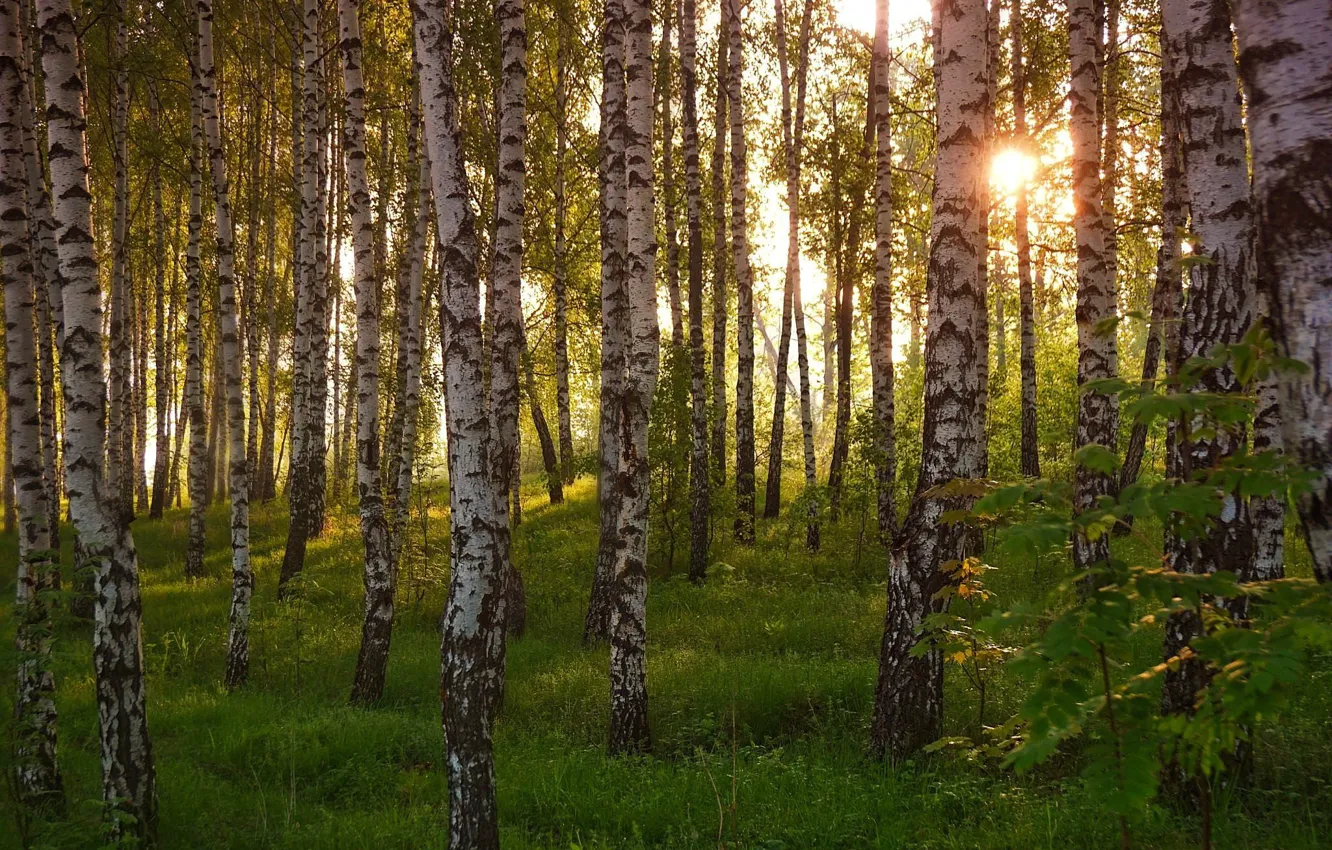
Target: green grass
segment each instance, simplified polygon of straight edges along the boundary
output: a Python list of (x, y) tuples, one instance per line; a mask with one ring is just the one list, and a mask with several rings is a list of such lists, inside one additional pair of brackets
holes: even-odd
[[(583, 648), (580, 635), (597, 540), (593, 482), (583, 478), (564, 507), (548, 508), (534, 487), (514, 549), (529, 589), (528, 637), (510, 644), (507, 698), (496, 732), (502, 832), (506, 848), (717, 847), (750, 848), (1085, 848), (1118, 846), (1116, 821), (1082, 788), (1076, 751), (1025, 778), (936, 756), (889, 768), (864, 758), (884, 602), (884, 552), (857, 544), (857, 519), (825, 531), (825, 553), (808, 557), (783, 520), (760, 526), (760, 543), (751, 551), (718, 544), (712, 581), (699, 589), (684, 580), (681, 568), (654, 567), (649, 598), (649, 684), (655, 752), (651, 757), (609, 758), (605, 752), (608, 707), (607, 650)], [(373, 711), (346, 705), (358, 645), (361, 601), (360, 542), (353, 513), (332, 510), (328, 534), (311, 546), (303, 602), (278, 605), (273, 598), (286, 525), (285, 507), (276, 503), (254, 511), (254, 564), (258, 573), (250, 684), (232, 695), (220, 688), (229, 590), (225, 504), (209, 511), (208, 580), (182, 579), (186, 516), (181, 510), (134, 526), (142, 566), (150, 725), (158, 765), (163, 847), (352, 848), (444, 847), (447, 815), (437, 684), (446, 520), (436, 507), (428, 523), (429, 557), (422, 563), (420, 523), (403, 576), (386, 697)], [(1326, 848), (1332, 825), (1332, 661), (1320, 657), (1290, 712), (1259, 731), (1256, 770), (1248, 787), (1218, 799), (1217, 848)], [(100, 776), (87, 624), (65, 620), (56, 645), (61, 758), (69, 802), (66, 820), (42, 826), (39, 846), (96, 846)], [(1004, 604), (1039, 598), (1058, 582), (1067, 564), (1030, 562), (996, 551), (990, 584)], [(1138, 847), (1196, 847), (1197, 820), (1158, 806), (1133, 823)], [(949, 670), (947, 733), (963, 733), (974, 723), (975, 701), (961, 676)], [(986, 721), (1004, 720), (1023, 696), (1023, 682), (1001, 677)], [(13, 604), (0, 607), (0, 666), (12, 682)], [(0, 847), (19, 846), (10, 800), (4, 799)], [(1291, 534), (1292, 572), (1308, 574), (1307, 555)], [(1160, 645), (1144, 639), (1142, 661), (1157, 657)], [(0, 549), (5, 564), (15, 559), (12, 534)], [(12, 687), (4, 686), (0, 710), (12, 712)]]

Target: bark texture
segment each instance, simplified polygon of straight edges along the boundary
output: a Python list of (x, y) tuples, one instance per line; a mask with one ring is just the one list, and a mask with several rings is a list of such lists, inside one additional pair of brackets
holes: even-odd
[[(1070, 98), (1075, 239), (1077, 247), (1077, 272), (1078, 386), (1117, 376), (1117, 342), (1113, 328), (1107, 330), (1103, 323), (1117, 315), (1113, 271), (1108, 261), (1100, 155), (1101, 81), (1099, 20), (1094, 0), (1069, 0), (1069, 52), (1072, 75)], [(1078, 449), (1096, 444), (1112, 451), (1116, 450), (1118, 396), (1097, 392), (1080, 393), (1075, 444)], [(1101, 496), (1112, 494), (1115, 482), (1110, 476), (1079, 466), (1075, 474), (1075, 510), (1081, 512), (1093, 508)], [(1076, 533), (1073, 540), (1074, 569), (1080, 572), (1109, 559), (1109, 538), (1104, 534), (1094, 540)]]
[(54, 807), (62, 802), (63, 786), (57, 758), (57, 716), (54, 675), (51, 668), (52, 628), (47, 592), (53, 589), (54, 562), (49, 529), (48, 490), (43, 462), (38, 357), (34, 334), (35, 290), (33, 232), (29, 219), (28, 176), (21, 117), (26, 94), (21, 18), (13, 4), (0, 8), (0, 284), (4, 288), (7, 446), (10, 452), (17, 511), (18, 545), (15, 614), (15, 644), (18, 672), (14, 711), (13, 757), (19, 802), (35, 808)]
[(65, 337), (60, 356), (66, 412), (64, 427), (67, 490), (73, 519), (86, 560), (96, 576), (93, 659), (102, 759), (102, 796), (108, 811), (119, 810), (133, 818), (133, 825), (112, 817), (111, 830), (152, 833), (156, 820), (155, 769), (146, 719), (138, 565), (133, 538), (107, 491), (102, 462), (106, 425), (106, 379), (102, 364), (102, 307), (93, 237), (85, 139), (84, 82), (79, 60), (78, 25), (68, 0), (39, 0), (38, 7), (54, 219), (62, 280), (62, 301)]
[(754, 540), (755, 491), (754, 392), (754, 340), (753, 279), (750, 261), (747, 229), (747, 146), (744, 130), (743, 85), (743, 30), (740, 0), (724, 0), (728, 39), (727, 99), (730, 136), (730, 223), (732, 256), (737, 296), (736, 463), (736, 515), (734, 532), (737, 542), (751, 544)]
[(249, 558), (249, 479), (246, 450), (246, 423), (243, 392), (243, 358), (238, 320), (234, 258), (235, 227), (231, 214), (227, 168), (224, 153), (212, 34), (213, 8), (211, 0), (197, 0), (199, 36), (199, 70), (200, 98), (215, 203), (217, 272), (219, 296), (219, 316), (226, 399), (228, 434), (228, 487), (230, 498), (230, 541), (232, 553), (232, 597), (229, 620), (228, 652), (225, 680), (228, 689), (244, 684), (248, 674), (248, 629), (254, 581)]
[(455, 25), (444, 0), (412, 0), (413, 23), (443, 276), (440, 308), (450, 480), (451, 569), (450, 590), (443, 623), (440, 682), (450, 799), (448, 846), (454, 850), (492, 850), (499, 847), (492, 731), (493, 718), (503, 689), (505, 643), (501, 522), (497, 512), (484, 384), (476, 226), (463, 159), (457, 95), (453, 77)]
[(984, 130), (986, 11), (983, 0), (946, 0), (940, 7), (936, 77), (939, 139), (927, 287), (929, 320), (925, 348), (925, 403), (922, 459), (915, 497), (891, 555), (887, 605), (870, 745), (875, 757), (902, 758), (938, 738), (943, 706), (943, 660), (938, 650), (912, 656), (922, 619), (940, 604), (935, 597), (946, 579), (940, 564), (961, 557), (964, 536), (956, 526), (940, 523), (942, 512), (960, 506), (958, 499), (934, 495), (934, 489), (953, 480), (979, 476), (982, 462), (983, 424), (980, 414), (981, 373), (979, 361), (984, 302), (979, 279), (980, 184), (985, 180), (982, 144)]
[(1313, 490), (1300, 500), (1299, 507), (1317, 578), (1332, 582), (1332, 381), (1327, 364), (1332, 363), (1332, 325), (1326, 319), (1332, 311), (1332, 209), (1326, 201), (1332, 191), (1332, 83), (1332, 0), (1291, 0), (1282, 3), (1236, 0), (1234, 7), (1240, 69), (1248, 99), (1258, 235), (1258, 275), (1270, 300), (1276, 340), (1281, 353), (1311, 367), (1304, 373), (1285, 372), (1280, 378), (1280, 399), (1285, 450), (1320, 477)]
[(874, 419), (878, 531), (883, 542), (890, 542), (896, 526), (895, 484), (896, 475), (892, 295), (892, 229), (893, 217), (891, 116), (890, 112), (891, 74), (889, 47), (889, 0), (876, 0), (876, 25), (874, 41), (872, 94), (874, 107), (876, 147), (875, 194), (875, 271), (871, 297), (870, 359), (872, 370), (872, 390)]

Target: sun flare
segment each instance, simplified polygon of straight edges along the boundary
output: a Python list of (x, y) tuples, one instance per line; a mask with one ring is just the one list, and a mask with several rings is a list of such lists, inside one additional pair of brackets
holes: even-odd
[(1010, 148), (999, 151), (994, 157), (991, 167), (991, 183), (1006, 194), (1010, 194), (1031, 181), (1036, 169), (1036, 161), (1032, 156), (1017, 149)]

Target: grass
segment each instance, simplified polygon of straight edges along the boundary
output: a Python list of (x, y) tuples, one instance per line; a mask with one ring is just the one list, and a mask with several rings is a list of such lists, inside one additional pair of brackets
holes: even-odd
[[(715, 546), (713, 577), (704, 588), (690, 585), (679, 568), (654, 567), (649, 600), (649, 683), (655, 752), (651, 757), (610, 758), (604, 748), (608, 722), (607, 651), (580, 643), (596, 543), (594, 484), (582, 478), (561, 507), (548, 507), (533, 484), (514, 550), (529, 591), (528, 637), (510, 644), (506, 703), (496, 731), (501, 823), (505, 848), (1085, 848), (1118, 846), (1116, 822), (1080, 785), (1076, 751), (1027, 777), (935, 756), (888, 767), (864, 758), (884, 602), (884, 552), (857, 544), (857, 520), (825, 531), (825, 552), (807, 556), (783, 519), (763, 526), (754, 549)], [(256, 589), (251, 682), (236, 694), (221, 689), (230, 571), (225, 504), (209, 510), (208, 580), (183, 579), (186, 513), (134, 523), (142, 568), (150, 724), (158, 767), (161, 846), (199, 848), (443, 848), (447, 816), (438, 697), (439, 641), (436, 623), (444, 602), (445, 516), (436, 506), (414, 528), (413, 548), (403, 572), (386, 699), (372, 711), (347, 707), (361, 615), (360, 543), (354, 512), (331, 510), (329, 531), (311, 546), (302, 601), (278, 605), (274, 593), (287, 521), (283, 504), (258, 507), (252, 515)], [(1290, 713), (1260, 730), (1255, 773), (1247, 787), (1218, 799), (1217, 848), (1326, 848), (1332, 825), (1332, 664), (1322, 657)], [(98, 845), (99, 763), (87, 624), (65, 619), (56, 646), (61, 759), (69, 803), (65, 819), (41, 825), (36, 846), (89, 847)], [(996, 551), (989, 583), (1004, 604), (1042, 597), (1068, 567), (1061, 563), (1029, 563)], [(1138, 847), (1196, 847), (1196, 819), (1159, 806), (1133, 824)], [(947, 733), (964, 733), (974, 724), (975, 700), (961, 676), (949, 670)], [(1023, 696), (1023, 682), (1001, 676), (990, 698), (990, 724), (1006, 718)], [(13, 607), (0, 607), (0, 665), (13, 680)], [(11, 801), (4, 798), (0, 847), (20, 846)], [(1292, 572), (1308, 574), (1307, 553), (1291, 534)], [(0, 546), (5, 564), (16, 560), (12, 534)], [(1142, 659), (1156, 658), (1160, 645), (1144, 641)], [(12, 711), (12, 688), (5, 687), (0, 709)]]

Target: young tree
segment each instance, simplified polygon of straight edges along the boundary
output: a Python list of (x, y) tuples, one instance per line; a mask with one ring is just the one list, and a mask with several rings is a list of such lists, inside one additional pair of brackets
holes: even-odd
[(744, 132), (743, 85), (743, 31), (740, 0), (724, 0), (728, 39), (727, 101), (730, 132), (731, 198), (731, 245), (737, 295), (737, 326), (736, 441), (736, 500), (735, 539), (741, 543), (752, 543), (754, 539), (755, 475), (754, 414), (753, 402), (754, 344), (753, 278), (750, 263), (747, 229), (747, 144)]
[(244, 683), (248, 673), (248, 629), (253, 583), (249, 557), (249, 479), (245, 449), (246, 426), (242, 377), (243, 359), (238, 321), (234, 259), (235, 230), (231, 214), (227, 165), (224, 153), (212, 34), (213, 12), (212, 0), (197, 0), (199, 36), (198, 44), (200, 100), (215, 202), (217, 271), (219, 295), (219, 317), (226, 398), (228, 434), (228, 484), (231, 506), (230, 538), (232, 553), (233, 590), (229, 622), (227, 666), (225, 680), (228, 688), (236, 688)]
[(109, 387), (109, 411), (107, 457), (107, 479), (110, 491), (126, 523), (134, 517), (134, 432), (132, 388), (132, 348), (130, 320), (132, 282), (128, 279), (129, 197), (129, 161), (128, 147), (130, 86), (125, 65), (128, 41), (123, 0), (115, 0), (114, 4), (110, 60), (112, 66), (111, 135), (114, 176), (113, 182), (112, 263), (109, 294), (110, 312), (108, 327)]
[(498, 509), (504, 536), (501, 544), (505, 565), (508, 626), (515, 637), (525, 630), (525, 606), (522, 581), (512, 561), (508, 531), (510, 526), (509, 489), (519, 470), (519, 368), (524, 339), (521, 287), (524, 215), (527, 60), (527, 32), (523, 0), (496, 0), (494, 11), (500, 35), (500, 73), (498, 97), (498, 156), (495, 183), (495, 211), (488, 305), (494, 310), (486, 315), (490, 326), (490, 420), (494, 431), (491, 447), (495, 455), (492, 465), (499, 500)]
[[(1029, 225), (1029, 193), (1026, 181), (1021, 181), (1016, 190), (1014, 226), (1019, 284), (1020, 318), (1021, 423), (1020, 468), (1023, 476), (1040, 477), (1038, 436), (1035, 313), (1032, 279)], [(1027, 71), (1024, 56), (1024, 21), (1021, 0), (1013, 0), (1010, 21), (1014, 138), (1024, 153), (1030, 156), (1026, 112)]]
[(871, 327), (870, 352), (874, 415), (878, 526), (881, 540), (890, 541), (896, 526), (895, 487), (896, 471), (893, 352), (892, 347), (892, 231), (893, 219), (891, 115), (890, 111), (891, 73), (889, 44), (888, 0), (876, 0), (876, 24), (873, 48), (872, 90), (876, 143), (875, 202), (875, 274), (871, 297)]
[(18, 545), (15, 616), (15, 643), (18, 654), (18, 687), (14, 705), (15, 727), (14, 753), (19, 797), (23, 804), (39, 808), (60, 803), (64, 790), (57, 760), (57, 712), (54, 699), (55, 683), (51, 665), (51, 622), (46, 594), (53, 588), (55, 562), (50, 544), (48, 490), (44, 478), (37, 356), (34, 334), (35, 282), (30, 239), (34, 236), (29, 222), (28, 177), (21, 118), (27, 87), (21, 17), (12, 3), (0, 8), (0, 282), (4, 288), (7, 445), (11, 450), (14, 491), (17, 495)]
[(344, 108), (343, 150), (347, 181), (347, 199), (352, 225), (356, 319), (356, 460), (359, 513), (365, 555), (364, 574), (365, 600), (361, 645), (352, 692), (352, 702), (373, 703), (382, 696), (392, 625), (394, 578), (388, 526), (384, 512), (380, 465), (379, 419), (379, 282), (375, 260), (371, 199), (366, 171), (364, 82), (358, 0), (339, 0), (338, 11), (345, 101)]
[(951, 481), (980, 475), (984, 434), (979, 405), (981, 379), (979, 359), (984, 300), (979, 281), (979, 185), (985, 178), (982, 150), (984, 117), (986, 20), (985, 0), (944, 0), (936, 26), (940, 46), (936, 55), (938, 147), (927, 289), (929, 319), (926, 341), (924, 431), (920, 471), (914, 498), (890, 559), (887, 609), (871, 730), (871, 752), (877, 757), (903, 757), (938, 738), (943, 708), (943, 660), (938, 649), (913, 654), (924, 618), (941, 604), (935, 596), (947, 580), (939, 566), (961, 556), (965, 536), (958, 527), (941, 522), (944, 511), (959, 506), (959, 499), (940, 496), (935, 489)]
[[(1116, 296), (1112, 270), (1107, 260), (1099, 132), (1101, 67), (1098, 61), (1099, 28), (1095, 0), (1068, 0), (1069, 55), (1073, 78), (1069, 96), (1073, 147), (1074, 230), (1077, 247), (1077, 270), (1078, 386), (1085, 387), (1089, 382), (1115, 377), (1118, 371), (1116, 338), (1113, 328), (1106, 329), (1105, 322), (1115, 317)], [(1117, 441), (1118, 396), (1084, 389), (1079, 398), (1076, 448), (1096, 445), (1114, 452)], [(1075, 474), (1075, 510), (1084, 511), (1094, 507), (1100, 497), (1111, 493), (1115, 482), (1109, 475), (1079, 465)], [(1078, 533), (1073, 540), (1074, 569), (1080, 572), (1109, 558), (1109, 539), (1105, 534), (1094, 540)]]
[(728, 314), (728, 302), (726, 293), (727, 273), (726, 178), (727, 110), (728, 90), (726, 81), (728, 64), (727, 9), (729, 0), (719, 0), (721, 11), (718, 25), (714, 101), (713, 144), (710, 164), (713, 243), (712, 260), (712, 300), (713, 304), (711, 378), (713, 400), (711, 457), (717, 486), (724, 484), (726, 477), (727, 413), (726, 378), (726, 349)]
[(658, 373), (659, 347), (655, 277), (656, 238), (654, 224), (652, 134), (653, 129), (650, 0), (627, 0), (625, 7), (626, 34), (625, 51), (626, 104), (624, 109), (626, 244), (625, 264), (627, 368), (622, 398), (620, 459), (614, 496), (621, 500), (613, 574), (615, 593), (610, 625), (611, 656), (610, 661), (611, 704), (610, 747), (613, 753), (651, 749), (647, 719), (646, 654), (647, 535), (650, 504), (649, 492), (648, 419)]
[(189, 155), (189, 212), (186, 257), (186, 330), (187, 346), (184, 396), (188, 417), (190, 439), (187, 466), (187, 484), (190, 506), (185, 574), (190, 579), (204, 576), (205, 510), (209, 502), (208, 471), (208, 437), (203, 385), (202, 275), (200, 257), (202, 226), (202, 152), (204, 146), (200, 95), (201, 89), (197, 79), (197, 65), (192, 64), (194, 78), (191, 88), (191, 139)]
[[(1161, 240), (1157, 251), (1156, 274), (1141, 375), (1144, 388), (1156, 380), (1164, 348), (1169, 362), (1176, 362), (1178, 355), (1177, 345), (1172, 351), (1166, 340), (1174, 336), (1170, 330), (1177, 327), (1176, 304), (1181, 298), (1180, 235), (1187, 222), (1184, 207), (1184, 176), (1181, 159), (1177, 81), (1168, 49), (1162, 49), (1160, 69), (1160, 88), (1161, 92), (1160, 121), (1161, 129), (1159, 151), (1161, 174)], [(1119, 485), (1122, 489), (1137, 480), (1146, 449), (1149, 422), (1135, 422), (1125, 452)]]
[(704, 341), (703, 334), (703, 296), (702, 191), (700, 171), (697, 102), (697, 10), (695, 0), (680, 0), (676, 10), (679, 30), (684, 163), (687, 217), (688, 282), (691, 424), (690, 485), (690, 543), (689, 574), (692, 581), (701, 581), (706, 577), (709, 536), (710, 492), (708, 461), (708, 432)]
[[(78, 25), (68, 0), (37, 0), (38, 12), (54, 217), (61, 274), (65, 337), (61, 350), (61, 371), (66, 409), (64, 432), (67, 482), (71, 511), (85, 560), (95, 573), (96, 603), (93, 637), (93, 659), (102, 759), (102, 797), (109, 811), (121, 811), (134, 818), (132, 831), (152, 832), (156, 818), (155, 770), (146, 720), (138, 565), (133, 536), (106, 492), (103, 471), (103, 445), (106, 438), (106, 381), (102, 363), (102, 309), (97, 260), (94, 249), (85, 139), (84, 80), (79, 61)], [(124, 820), (113, 817), (112, 829), (120, 833)]]
[[(154, 385), (155, 431), (155, 452), (149, 517), (160, 520), (166, 503), (170, 455), (170, 438), (169, 421), (171, 397), (166, 315), (168, 286), (166, 240), (166, 217), (162, 199), (161, 163), (153, 163), (151, 174), (154, 227), (154, 319), (153, 332), (155, 375)], [(150, 89), (150, 107), (157, 131), (162, 132), (158, 118), (162, 111), (155, 84)]]
[(560, 474), (564, 484), (573, 484), (574, 455), (570, 403), (568, 335), (568, 247), (566, 233), (568, 210), (566, 182), (569, 141), (569, 88), (570, 40), (566, 3), (556, 5), (555, 21), (557, 45), (555, 99), (556, 155), (555, 159), (553, 245), (554, 352), (556, 378), (556, 399), (559, 440)]
[[(1325, 193), (1332, 180), (1332, 95), (1322, 75), (1310, 71), (1325, 68), (1332, 54), (1331, 0), (1292, 0), (1281, 4), (1236, 0), (1234, 10), (1241, 73), (1249, 100), (1248, 124), (1253, 155), (1254, 190), (1259, 238), (1258, 275), (1270, 299), (1276, 340), (1281, 354), (1310, 365), (1332, 362), (1332, 334), (1321, 317), (1332, 311), (1332, 240), (1327, 223)], [(1325, 424), (1332, 418), (1332, 380), (1325, 369), (1282, 374), (1280, 400), (1285, 450), (1320, 476), (1311, 492), (1298, 503), (1317, 578), (1332, 582), (1332, 438)]]
[(462, 157), (462, 139), (453, 69), (455, 24), (445, 0), (412, 0), (418, 76), (421, 86), (443, 276), (440, 311), (447, 417), (452, 541), (450, 590), (443, 623), (441, 689), (450, 798), (448, 846), (454, 850), (491, 850), (499, 847), (492, 734), (492, 722), (503, 687), (505, 646), (502, 539), (489, 444), (491, 437), (485, 401), (476, 228), (469, 183)]

